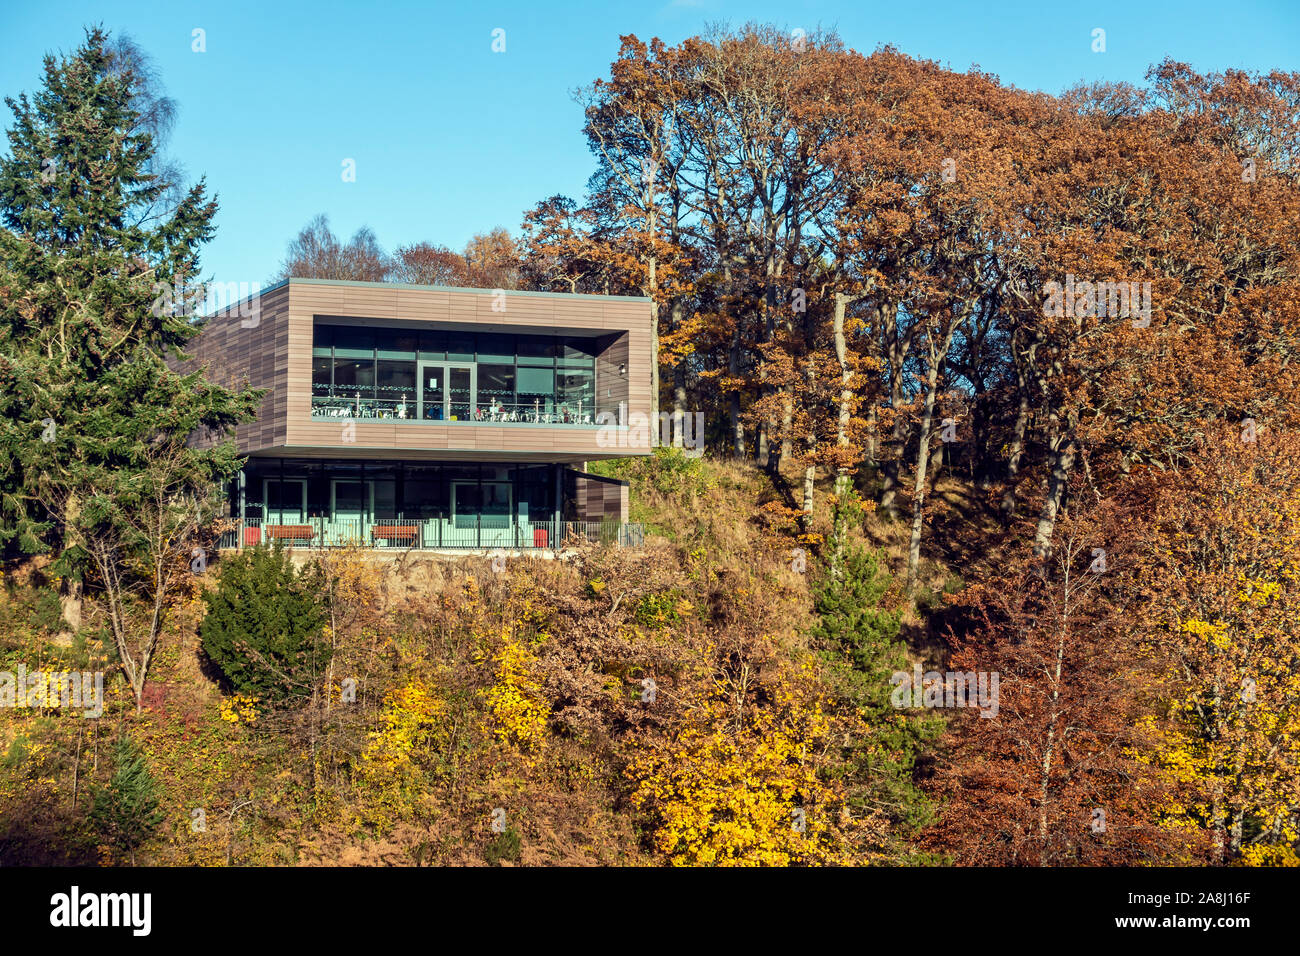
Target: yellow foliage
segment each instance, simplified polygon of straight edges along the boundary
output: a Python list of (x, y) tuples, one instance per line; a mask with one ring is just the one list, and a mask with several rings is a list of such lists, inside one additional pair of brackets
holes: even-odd
[(674, 865), (775, 866), (847, 862), (831, 822), (842, 806), (839, 794), (820, 778), (810, 754), (819, 752), (831, 729), (818, 701), (798, 701), (787, 691), (778, 688), (775, 708), (749, 710), (739, 720), (723, 694), (710, 702), (666, 745), (650, 745), (638, 751), (626, 772), (636, 783), (632, 804), (651, 821), (654, 847)]
[(446, 742), (446, 704), (421, 681), (414, 680), (385, 694), (380, 728), (368, 735), (369, 741), (362, 755), (357, 774), (372, 802), (386, 812), (369, 814), (377, 822), (388, 822), (388, 813), (397, 818), (407, 817), (415, 809), (411, 800), (412, 790), (423, 790), (424, 764), (435, 758)]
[(222, 720), (230, 723), (252, 725), (256, 723), (258, 716), (257, 706), (260, 698), (244, 695), (235, 695), (221, 700), (220, 709), (220, 716)]
[(1267, 845), (1252, 845), (1243, 850), (1240, 859), (1240, 864), (1244, 866), (1257, 867), (1300, 867), (1300, 858), (1293, 847), (1280, 845), (1273, 846)]
[(1164, 525), (1151, 550), (1152, 618), (1173, 623), (1164, 685), (1165, 713), (1140, 722), (1156, 743), (1154, 752), (1135, 756), (1159, 769), (1170, 789), (1157, 810), (1162, 826), (1175, 833), (1207, 831), (1216, 859), (1248, 865), (1295, 865), (1295, 795), (1300, 789), (1300, 713), (1295, 706), (1300, 686), (1294, 663), (1300, 650), (1295, 623), (1300, 611), (1300, 495), (1290, 458), (1266, 464), (1252, 460), (1257, 451), (1232, 445), (1207, 459), (1184, 486), (1170, 493), (1164, 509)]
[(537, 750), (545, 743), (549, 711), (539, 686), (532, 675), (535, 658), (523, 644), (512, 638), (508, 631), (502, 631), (502, 647), (492, 659), (495, 667), (495, 682), (485, 694), (485, 699), (494, 721), (494, 733), (500, 741), (513, 745), (526, 752)]

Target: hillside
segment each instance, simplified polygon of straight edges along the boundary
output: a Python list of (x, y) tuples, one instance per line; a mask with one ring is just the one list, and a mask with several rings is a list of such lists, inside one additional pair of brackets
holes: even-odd
[[(798, 572), (793, 539), (779, 532), (754, 503), (774, 498), (766, 478), (753, 468), (668, 454), (614, 467), (633, 481), (633, 514), (649, 531), (642, 550), (583, 545), (557, 559), (512, 558), (498, 574), (488, 559), (406, 556), (393, 562), (353, 551), (326, 554), (334, 658), (310, 698), (272, 709), (226, 690), (200, 648), (197, 626), (221, 568), (213, 565), (177, 610), (151, 677), (144, 710), (137, 714), (123, 680), (109, 669), (105, 720), (90, 723), (57, 708), (5, 711), (0, 779), (0, 858), (9, 863), (117, 862), (87, 817), (88, 794), (108, 783), (110, 738), (125, 730), (139, 743), (158, 786), (164, 823), (134, 857), (138, 863), (187, 864), (485, 863), (560, 864), (706, 862), (719, 856), (772, 861), (897, 858), (906, 851), (881, 812), (844, 782), (852, 747), (811, 755), (836, 735), (863, 748), (873, 733), (856, 715), (829, 704), (824, 663), (813, 651), (809, 574), (819, 567), (812, 553)], [(93, 608), (75, 646), (56, 647), (57, 605), (40, 570), (31, 564), (4, 587), (4, 665), (62, 669), (108, 663), (100, 613)], [(795, 808), (804, 810), (810, 836), (789, 826)], [(356, 680), (356, 703), (342, 702), (347, 680)], [(756, 805), (718, 806), (744, 795)]]

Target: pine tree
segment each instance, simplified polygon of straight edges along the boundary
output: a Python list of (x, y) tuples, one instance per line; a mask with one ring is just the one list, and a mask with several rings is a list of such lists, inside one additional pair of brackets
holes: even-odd
[[(130, 561), (144, 557), (151, 573), (171, 560), (172, 554), (147, 554), (151, 544), (175, 548), (189, 499), (203, 499), (239, 466), (230, 442), (208, 449), (188, 448), (188, 436), (204, 428), (219, 434), (254, 413), (259, 393), (216, 388), (198, 372), (182, 374), (168, 366), (198, 330), (161, 290), (195, 286), (199, 247), (212, 236), (216, 205), (202, 181), (177, 197), (174, 178), (159, 174), (152, 122), (135, 108), (151, 102), (140, 57), (124, 56), (97, 27), (70, 57), (45, 57), (43, 87), (30, 97), (5, 98), (15, 117), (0, 164), (0, 410), (0, 542), (28, 553), (54, 552), (52, 572), (63, 580), (64, 617), (75, 630), (81, 618), (81, 581), (93, 564), (106, 588)], [(133, 654), (126, 650), (125, 595), (115, 595), (113, 615), (118, 648), (139, 703), (165, 597), (156, 583), (145, 598), (155, 605), (152, 624)], [(142, 523), (140, 510), (151, 504), (167, 512)]]
[(847, 741), (846, 749), (854, 784), (853, 803), (885, 813), (904, 832), (910, 834), (928, 823), (933, 813), (929, 800), (913, 781), (914, 766), (923, 746), (941, 733), (944, 721), (931, 715), (915, 716), (892, 706), (890, 676), (909, 668), (905, 647), (899, 639), (902, 611), (884, 606), (893, 582), (878, 554), (858, 546), (848, 546), (813, 586), (814, 608), (819, 620), (810, 632), (825, 661), (839, 707), (856, 711), (873, 732), (868, 738)]
[(274, 549), (254, 548), (222, 561), (218, 588), (203, 595), (209, 611), (199, 627), (203, 650), (237, 692), (270, 701), (309, 696), (315, 681), (329, 663), (329, 645), (322, 639), (327, 617), (318, 597), (324, 589), (318, 566), (313, 565), (298, 573), (278, 542)]
[(130, 855), (133, 865), (135, 851), (152, 835), (165, 816), (159, 807), (157, 785), (139, 748), (124, 734), (115, 742), (114, 773), (107, 787), (96, 790), (89, 816), (101, 840), (120, 853)]

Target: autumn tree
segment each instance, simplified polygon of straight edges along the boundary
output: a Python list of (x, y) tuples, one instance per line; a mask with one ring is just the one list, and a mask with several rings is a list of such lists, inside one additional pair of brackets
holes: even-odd
[(466, 267), (469, 286), (494, 289), (520, 289), (521, 260), (517, 243), (505, 228), (498, 227), (485, 233), (476, 234), (468, 241), (462, 254)]
[(457, 287), (469, 286), (468, 269), (464, 257), (444, 246), (422, 241), (397, 248), (393, 254), (389, 278), (394, 281), (418, 285), (441, 285)]
[(1146, 758), (1168, 783), (1168, 797), (1156, 807), (1162, 825), (1173, 834), (1208, 835), (1210, 861), (1296, 865), (1300, 803), (1300, 697), (1295, 665), (1300, 649), (1295, 627), (1300, 599), (1300, 449), (1295, 434), (1270, 429), (1255, 433), (1229, 426), (1208, 435), (1185, 468), (1165, 475), (1148, 469), (1139, 476), (1132, 495), (1137, 507), (1152, 510), (1132, 594), (1144, 609), (1143, 629), (1161, 653), (1160, 685), (1165, 706), (1144, 716), (1140, 722), (1160, 743)]
[(1151, 807), (1169, 791), (1141, 759), (1155, 748), (1140, 720), (1155, 704), (1151, 664), (1140, 635), (1128, 626), (1134, 615), (1122, 597), (1124, 581), (1132, 574), (1134, 543), (1123, 523), (1101, 508), (1095, 514), (1063, 517), (1056, 547), (1047, 561), (1024, 555), (1000, 573), (963, 591), (947, 666), (949, 680), (981, 672), (998, 677), (995, 712), (963, 710), (954, 714), (945, 753), (932, 785), (945, 806), (929, 837), (931, 846), (952, 853), (958, 862), (985, 865), (1106, 865), (1177, 860), (1189, 850), (1160, 828)]
[(327, 215), (321, 214), (313, 218), (288, 245), (285, 257), (278, 271), (269, 281), (276, 282), (288, 278), (311, 278), (337, 280), (378, 282), (387, 280), (392, 266), (374, 234), (368, 227), (361, 226), (345, 244), (331, 230)]

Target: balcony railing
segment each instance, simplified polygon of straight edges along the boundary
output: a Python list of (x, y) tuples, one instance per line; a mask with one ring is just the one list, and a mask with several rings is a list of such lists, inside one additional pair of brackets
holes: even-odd
[(611, 543), (626, 547), (640, 547), (645, 537), (640, 523), (561, 521), (518, 521), (486, 516), (463, 516), (454, 518), (414, 519), (340, 519), (317, 517), (296, 521), (271, 522), (260, 519), (244, 519), (242, 526), (224, 533), (217, 547), (227, 550), (281, 542), (290, 547), (319, 548), (358, 546), (387, 550), (557, 550), (580, 543)]
[(417, 418), (417, 407), (414, 401), (366, 398), (312, 397), (311, 418), (318, 421), (406, 421), (445, 424), (449, 422), (486, 423), (518, 423), (552, 425), (597, 425), (594, 405), (581, 403), (562, 403), (550, 408), (540, 402), (469, 404), (451, 402), (451, 409), (445, 414), (440, 406), (433, 413), (426, 409), (426, 418)]

